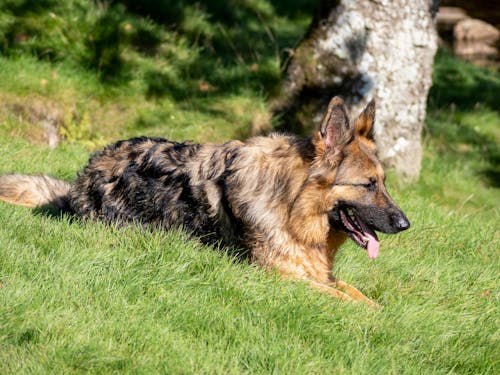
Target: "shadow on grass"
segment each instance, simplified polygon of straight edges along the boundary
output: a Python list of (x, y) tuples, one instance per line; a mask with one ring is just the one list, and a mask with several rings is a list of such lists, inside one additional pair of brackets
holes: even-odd
[[(482, 176), (487, 184), (494, 187), (500, 187), (500, 147), (498, 141), (492, 137), (479, 131), (482, 124), (480, 123), (475, 126), (465, 123), (460, 119), (468, 113), (457, 111), (444, 111), (434, 110), (429, 113), (426, 123), (426, 132), (436, 141), (440, 142), (447, 152), (453, 155), (458, 159), (465, 157), (481, 161), (482, 167), (478, 167), (477, 173)], [(483, 166), (486, 161), (486, 167)]]
[[(185, 51), (190, 50), (197, 52), (196, 58), (188, 63), (183, 61), (178, 64), (177, 79), (184, 82), (197, 81), (218, 72), (220, 73), (213, 84), (222, 88), (248, 85), (248, 74), (229, 74), (237, 66), (250, 66), (257, 64), (252, 80), (267, 89), (276, 81), (276, 76), (270, 81), (268, 74), (259, 74), (258, 62), (272, 59), (279, 60), (279, 55), (284, 48), (292, 48), (305, 31), (304, 23), (310, 18), (319, 0), (250, 0), (243, 2), (232, 0), (215, 0), (208, 2), (185, 0), (145, 0), (140, 2), (129, 0), (112, 0), (108, 2), (83, 2), (76, 0), (42, 0), (38, 1), (18, 0), (0, 4), (0, 12), (8, 15), (10, 22), (0, 23), (0, 50), (6, 54), (29, 53), (44, 60), (57, 61), (68, 59), (75, 61), (84, 68), (95, 71), (104, 82), (118, 84), (128, 81), (131, 76), (130, 71), (149, 69), (150, 65), (124, 57), (124, 51), (133, 50), (144, 58), (168, 59), (161, 50), (169, 43), (175, 44), (177, 35), (186, 40)], [(175, 99), (181, 100), (196, 93), (178, 84), (172, 84), (173, 79), (152, 70), (159, 80), (148, 78), (149, 96), (160, 96), (169, 91)]]
[(481, 68), (455, 58), (449, 51), (444, 50), (440, 50), (436, 56), (433, 73), (433, 85), (429, 93), (429, 104), (431, 108), (440, 108), (453, 104), (462, 110), (471, 110), (475, 108), (480, 104), (496, 111), (500, 111), (500, 74), (492, 68)]
[[(213, 233), (205, 236), (197, 236), (189, 233), (183, 230), (179, 230), (179, 232), (184, 234), (188, 238), (197, 241), (202, 244), (213, 248), (221, 254), (226, 254), (237, 262), (249, 262), (250, 258), (249, 250), (242, 247), (238, 247), (231, 244), (223, 243), (220, 238), (217, 238)], [(47, 217), (53, 220), (64, 220), (73, 223), (82, 220), (78, 215), (67, 210), (62, 210), (50, 205), (46, 205), (41, 207), (35, 208), (32, 211), (35, 216)], [(141, 231), (152, 233), (160, 231), (167, 233), (166, 229), (160, 226), (147, 224), (135, 223), (120, 223), (116, 222), (108, 225), (112, 227), (119, 229), (130, 227), (134, 227)]]
[(77, 216), (68, 210), (61, 209), (51, 205), (44, 205), (46, 206), (37, 207), (32, 209), (33, 214), (37, 216), (42, 216), (57, 220), (66, 219), (72, 222), (78, 219)]
[[(488, 131), (498, 126), (500, 105), (500, 74), (493, 69), (481, 68), (462, 61), (452, 56), (450, 52), (440, 50), (436, 57), (433, 76), (433, 85), (429, 93), (428, 106), (427, 131), (429, 135), (441, 141), (450, 152), (460, 149), (465, 150), (471, 148), (471, 152), (466, 152), (469, 157), (478, 157), (487, 162), (487, 167), (480, 170), (479, 173), (490, 186), (500, 187), (500, 149), (499, 140)], [(488, 116), (481, 116), (486, 112)]]
[[(196, 47), (199, 54), (195, 60), (178, 64), (175, 71), (165, 71), (160, 68), (152, 68), (144, 75), (147, 87), (146, 94), (147, 98), (159, 98), (168, 96), (179, 102), (189, 98), (210, 96), (214, 97), (227, 95), (228, 92), (235, 93), (242, 89), (248, 89), (268, 93), (274, 91), (281, 79), (280, 71), (276, 68), (280, 63), (281, 52), (286, 48), (292, 48), (304, 34), (306, 25), (319, 1), (294, 0), (268, 1), (258, 1), (252, 0), (244, 2), (228, 1), (217, 1), (204, 2), (181, 0), (173, 1), (167, 0), (159, 1), (153, 0), (141, 2), (126, 0), (117, 0), (113, 2), (125, 5), (128, 12), (150, 18), (159, 24), (170, 28), (183, 36)], [(206, 82), (216, 90), (204, 90), (199, 87)]]

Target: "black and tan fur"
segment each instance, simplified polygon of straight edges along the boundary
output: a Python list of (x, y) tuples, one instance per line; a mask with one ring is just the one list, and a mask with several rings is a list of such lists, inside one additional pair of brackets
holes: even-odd
[(197, 236), (218, 240), (247, 249), (252, 262), (269, 269), (276, 269), (287, 277), (309, 280), (311, 284), (337, 297), (348, 300), (360, 300), (374, 304), (354, 288), (334, 278), (331, 273), (334, 256), (348, 235), (355, 239), (349, 229), (358, 219), (371, 229), (387, 233), (395, 233), (408, 228), (409, 222), (389, 196), (384, 185), (384, 173), (377, 159), (373, 133), (375, 107), (372, 101), (351, 126), (342, 100), (337, 97), (332, 99), (321, 125), (310, 138), (302, 139), (291, 136), (275, 134), (265, 137), (255, 137), (244, 142), (233, 141), (218, 145), (211, 144), (179, 143), (157, 138), (136, 138), (116, 143), (95, 154), (76, 180), (70, 184), (45, 176), (8, 175), (0, 176), (0, 200), (29, 207), (51, 205), (84, 218), (97, 219), (112, 223), (140, 223), (164, 228), (181, 227)]

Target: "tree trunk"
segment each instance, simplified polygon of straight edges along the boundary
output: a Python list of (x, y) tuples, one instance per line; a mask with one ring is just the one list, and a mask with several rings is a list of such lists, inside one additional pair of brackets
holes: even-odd
[(286, 77), (280, 95), (273, 105), (273, 112), (280, 115), (287, 130), (303, 132), (318, 123), (330, 98), (335, 95), (342, 95), (351, 110), (360, 111), (373, 97), (377, 104), (376, 136), (380, 157), (384, 164), (395, 168), (397, 172), (415, 179), (419, 173), (422, 150), (421, 143), (421, 132), (425, 116), (427, 94), (430, 87), (433, 60), (437, 47), (437, 38), (434, 25), (434, 16), (437, 9), (437, 0), (323, 0), (305, 37), (295, 50), (286, 67)]

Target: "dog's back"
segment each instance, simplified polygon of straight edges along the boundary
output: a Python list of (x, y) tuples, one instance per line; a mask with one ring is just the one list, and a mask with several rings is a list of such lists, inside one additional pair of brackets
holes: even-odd
[(287, 223), (286, 216), (292, 197), (296, 195), (307, 175), (311, 156), (301, 144), (305, 142), (289, 136), (273, 135), (268, 137), (255, 137), (246, 142), (233, 141), (220, 145), (208, 144), (178, 143), (156, 138), (136, 138), (114, 144), (94, 155), (72, 186), (68, 196), (73, 212), (84, 218), (95, 218), (109, 222), (133, 222), (160, 226), (164, 228), (181, 227), (189, 232), (207, 239), (221, 239), (227, 244), (244, 245), (244, 235), (251, 235), (261, 227), (264, 232), (272, 228), (282, 229)]
[(159, 138), (140, 137), (117, 142), (96, 153), (71, 185), (47, 176), (8, 175), (0, 177), (0, 198), (11, 203), (32, 207), (52, 205), (81, 217), (101, 220), (110, 223), (133, 223), (151, 225), (166, 228), (179, 227), (206, 239), (222, 239), (225, 243), (243, 245), (242, 238), (247, 231), (256, 232), (260, 226), (265, 231), (272, 227), (282, 229), (286, 224), (288, 206), (306, 178), (312, 156), (305, 142), (294, 137), (275, 134), (267, 137), (256, 137), (245, 142), (233, 141), (220, 145), (211, 144), (179, 143)]
[(219, 212), (221, 198), (218, 184), (225, 171), (225, 161), (233, 148), (230, 144), (219, 146), (172, 142), (164, 139), (143, 137), (118, 142), (95, 154), (73, 184), (70, 191), (70, 201), (72, 210), (78, 215), (85, 218), (94, 218), (109, 222), (132, 222), (157, 226), (165, 228), (181, 227), (197, 235), (220, 232), (215, 218)]

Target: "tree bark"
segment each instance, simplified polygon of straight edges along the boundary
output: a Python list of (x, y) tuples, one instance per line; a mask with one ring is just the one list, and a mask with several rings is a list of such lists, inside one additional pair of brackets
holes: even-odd
[(302, 133), (318, 123), (331, 96), (342, 95), (351, 110), (360, 111), (372, 97), (376, 100), (377, 106), (376, 136), (380, 157), (386, 166), (394, 167), (396, 171), (410, 178), (418, 177), (422, 152), (421, 135), (426, 109), (427, 94), (430, 87), (433, 61), (437, 46), (437, 38), (434, 22), (434, 16), (437, 9), (437, 0), (323, 0), (307, 33), (290, 58), (286, 66), (286, 75), (280, 95), (273, 104), (273, 112), (282, 118), (285, 129)]

